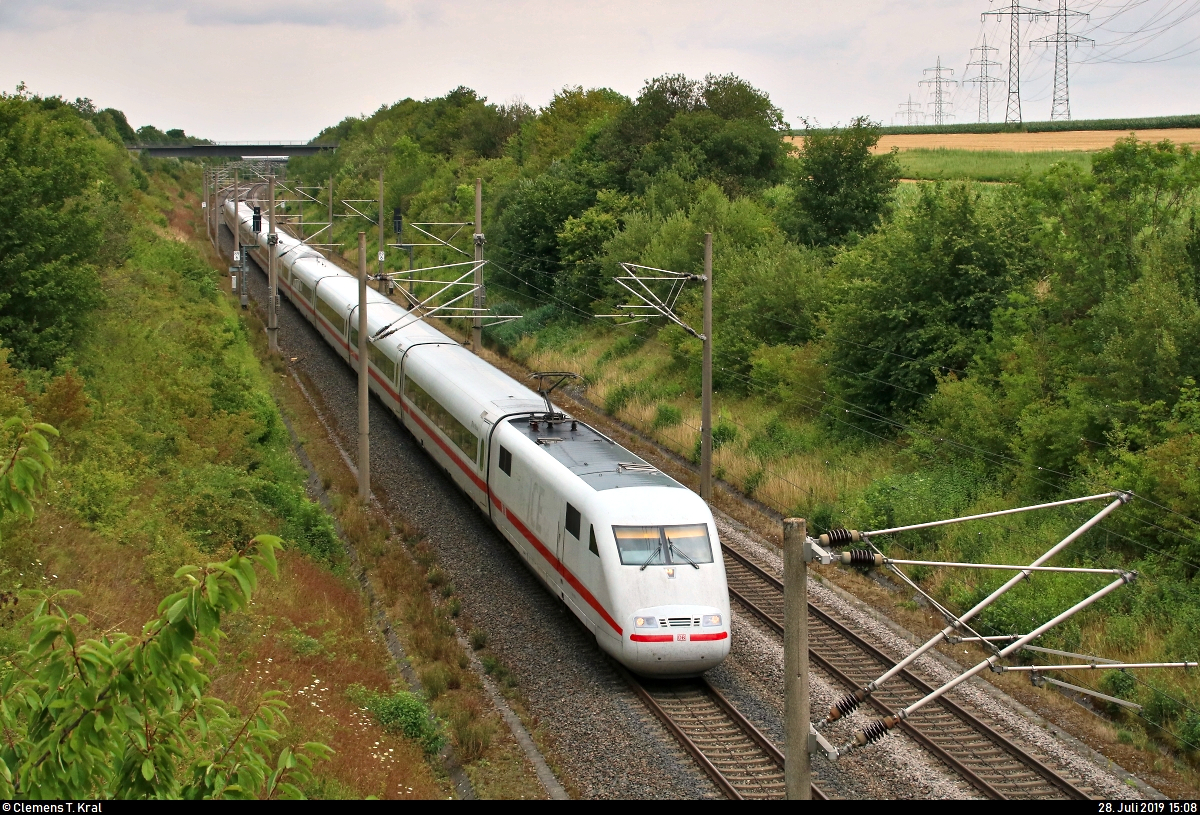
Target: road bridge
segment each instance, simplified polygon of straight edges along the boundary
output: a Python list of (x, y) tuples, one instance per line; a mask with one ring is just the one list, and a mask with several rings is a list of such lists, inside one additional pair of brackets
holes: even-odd
[(337, 149), (339, 143), (275, 142), (255, 142), (251, 143), (222, 143), (179, 145), (128, 145), (127, 150), (143, 152), (154, 157), (170, 158), (231, 157), (235, 158), (252, 157), (307, 156), (324, 151)]

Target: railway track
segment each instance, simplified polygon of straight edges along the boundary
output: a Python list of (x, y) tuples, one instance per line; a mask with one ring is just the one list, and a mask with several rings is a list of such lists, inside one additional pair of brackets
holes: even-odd
[[(995, 799), (1032, 799), (1059, 798), (1089, 800), (1088, 792), (951, 700), (944, 697), (918, 711), (900, 725), (906, 733), (987, 797)], [(894, 665), (895, 661), (811, 603), (808, 617), (810, 661), (850, 689), (860, 687)], [(783, 631), (783, 583), (740, 553), (723, 546), (730, 596), (781, 636)], [(889, 714), (925, 696), (934, 689), (909, 671), (903, 671), (867, 700), (881, 713)]]
[[(758, 800), (784, 799), (784, 754), (759, 731), (715, 688), (702, 677), (689, 680), (653, 681), (640, 679), (617, 666), (631, 686), (647, 706), (664, 724), (728, 798)], [(814, 784), (811, 791), (813, 800), (825, 800), (827, 796)]]

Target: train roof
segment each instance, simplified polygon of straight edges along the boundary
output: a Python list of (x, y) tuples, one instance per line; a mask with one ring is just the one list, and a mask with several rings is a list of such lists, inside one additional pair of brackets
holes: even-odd
[(449, 398), (452, 390), (468, 401), (474, 407), (466, 416), (472, 419), (479, 417), (492, 424), (505, 415), (519, 413), (526, 416), (531, 413), (545, 413), (545, 402), (535, 391), (459, 345), (448, 337), (445, 343), (418, 348), (407, 357), (406, 371), (438, 398)]
[(521, 431), (532, 441), (584, 482), (597, 491), (634, 487), (660, 487), (685, 488), (681, 484), (641, 458), (587, 425), (575, 422), (576, 429), (571, 429), (571, 423), (563, 422), (533, 424), (524, 419), (513, 419), (510, 424)]

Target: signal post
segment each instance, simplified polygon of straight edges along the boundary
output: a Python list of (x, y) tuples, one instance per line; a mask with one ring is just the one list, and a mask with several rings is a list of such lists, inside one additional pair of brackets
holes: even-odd
[(359, 296), (358, 315), (358, 416), (359, 432), (358, 469), (358, 497), (365, 502), (370, 498), (369, 425), (369, 375), (367, 301), (366, 231), (359, 231), (358, 236), (359, 274), (358, 287)]
[(474, 278), (473, 282), (475, 287), (473, 302), (475, 311), (473, 319), (471, 339), (473, 353), (482, 354), (482, 310), (484, 306), (483, 274), (482, 270), (484, 237), (482, 227), (482, 179), (477, 177), (475, 188), (474, 260), (475, 264)]
[(269, 220), (268, 245), (268, 281), (269, 285), (268, 320), (268, 329), (269, 351), (274, 354), (279, 353), (278, 340), (278, 318), (277, 309), (278, 299), (276, 257), (276, 247), (277, 243), (276, 222), (275, 177), (273, 173), (268, 179), (269, 193), (269, 205), (268, 216)]

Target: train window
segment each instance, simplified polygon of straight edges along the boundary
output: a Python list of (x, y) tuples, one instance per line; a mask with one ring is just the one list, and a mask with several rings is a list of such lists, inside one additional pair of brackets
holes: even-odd
[(499, 452), (499, 469), (507, 475), (511, 476), (512, 460), (511, 452), (501, 446)]
[(684, 565), (694, 565), (714, 562), (706, 525), (702, 524), (669, 526), (614, 526), (613, 530), (622, 564), (642, 566), (675, 564)]
[(597, 542), (593, 525), (589, 525), (589, 551), (597, 556), (599, 555)]
[(318, 311), (329, 323), (332, 329), (339, 334), (344, 334), (345, 321), (341, 314), (338, 313), (337, 309), (328, 303), (323, 298), (318, 297), (316, 301), (316, 307)]
[(701, 524), (683, 525), (662, 527), (671, 563), (713, 563), (713, 555), (706, 524)]
[[(374, 343), (368, 343), (368, 353), (370, 361), (387, 379), (394, 382), (395, 363), (388, 357), (382, 348)], [(353, 329), (353, 333), (357, 336), (357, 329)]]
[(464, 453), (468, 460), (475, 462), (478, 454), (478, 439), (472, 431), (464, 425), (423, 389), (408, 377), (405, 383), (405, 394), (417, 407), (426, 416)]
[(357, 327), (352, 323), (349, 333), (349, 344), (352, 350), (357, 351), (359, 333)]
[(622, 564), (639, 566), (666, 562), (662, 554), (661, 535), (659, 527), (623, 527), (613, 527)]
[(568, 503), (566, 507), (566, 514), (565, 525), (568, 532), (577, 539), (580, 539), (581, 525), (581, 515), (579, 511)]

